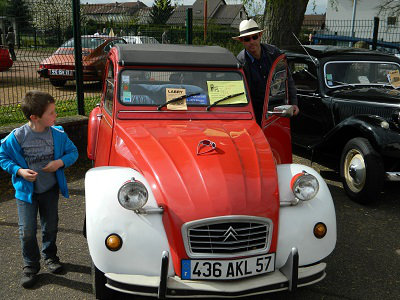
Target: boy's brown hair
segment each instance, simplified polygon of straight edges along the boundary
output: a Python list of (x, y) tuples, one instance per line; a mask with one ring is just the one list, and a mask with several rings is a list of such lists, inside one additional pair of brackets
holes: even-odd
[(40, 118), (46, 110), (48, 105), (51, 103), (55, 103), (54, 99), (49, 93), (36, 90), (32, 90), (34, 91), (28, 91), (23, 99), (23, 103), (21, 105), (21, 109), (25, 117), (29, 120), (32, 115), (35, 115)]

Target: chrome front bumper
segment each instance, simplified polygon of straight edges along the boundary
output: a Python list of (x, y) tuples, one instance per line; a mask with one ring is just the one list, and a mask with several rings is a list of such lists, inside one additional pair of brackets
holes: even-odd
[(321, 263), (306, 267), (298, 267), (298, 256), (297, 249), (293, 248), (284, 267), (279, 270), (263, 275), (238, 280), (224, 281), (206, 281), (184, 280), (177, 276), (171, 277), (166, 277), (167, 271), (163, 266), (168, 266), (168, 262), (169, 256), (167, 252), (163, 252), (163, 261), (161, 269), (160, 276), (149, 276), (106, 273), (107, 282), (106, 286), (111, 289), (124, 293), (156, 297), (160, 299), (169, 298), (196, 297), (210, 297), (229, 298), (240, 297), (289, 290), (294, 291), (298, 287), (310, 285), (320, 281), (326, 276), (325, 269), (327, 264)]
[(386, 172), (386, 180), (389, 181), (400, 181), (400, 172)]

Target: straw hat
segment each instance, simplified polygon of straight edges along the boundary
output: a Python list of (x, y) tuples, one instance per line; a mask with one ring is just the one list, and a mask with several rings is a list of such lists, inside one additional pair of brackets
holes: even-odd
[(239, 31), (240, 35), (232, 38), (236, 40), (240, 40), (241, 37), (243, 37), (255, 34), (260, 32), (264, 32), (265, 30), (259, 28), (257, 23), (252, 19), (248, 20), (244, 20), (240, 23), (239, 27)]

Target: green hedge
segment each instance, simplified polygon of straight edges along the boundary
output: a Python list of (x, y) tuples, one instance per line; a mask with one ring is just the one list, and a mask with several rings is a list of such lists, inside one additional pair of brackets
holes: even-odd
[[(12, 105), (0, 106), (0, 122), (2, 126), (6, 125), (19, 124), (26, 121), (26, 120), (20, 108), (20, 104)], [(68, 100), (56, 100), (56, 107), (57, 117), (61, 117), (77, 115), (77, 103), (76, 99), (72, 99)], [(86, 115), (89, 115), (92, 110), (100, 100), (100, 95), (95, 97), (85, 98), (84, 107)]]

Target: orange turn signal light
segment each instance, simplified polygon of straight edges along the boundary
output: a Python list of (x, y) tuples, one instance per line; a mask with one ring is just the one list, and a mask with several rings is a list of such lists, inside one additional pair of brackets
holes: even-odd
[(122, 246), (122, 238), (117, 234), (113, 233), (106, 237), (105, 244), (107, 248), (111, 251), (118, 251)]
[(325, 236), (327, 232), (327, 228), (325, 224), (321, 222), (319, 222), (314, 226), (314, 230), (313, 230), (315, 238), (321, 239)]

